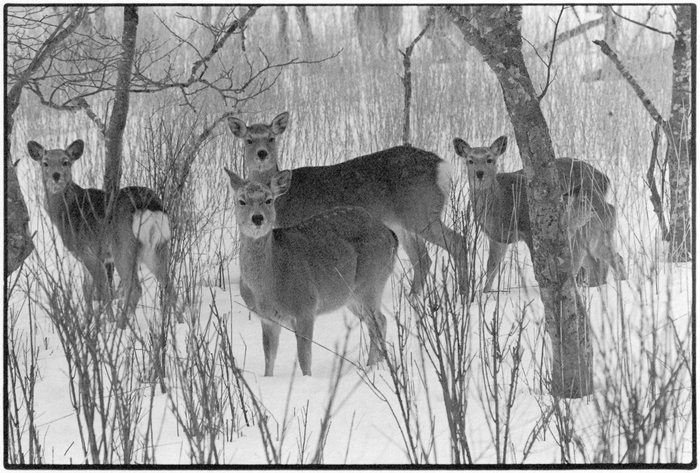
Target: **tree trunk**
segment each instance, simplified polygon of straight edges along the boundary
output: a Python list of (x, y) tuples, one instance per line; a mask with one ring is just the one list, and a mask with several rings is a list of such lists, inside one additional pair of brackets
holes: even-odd
[(17, 83), (8, 94), (6, 101), (5, 116), (5, 131), (4, 144), (6, 185), (5, 192), (5, 267), (4, 275), (6, 282), (9, 275), (18, 269), (35, 248), (28, 227), (29, 219), (28, 210), (23, 198), (11, 154), (11, 138), (14, 122), (13, 115), (19, 105), (23, 84)]
[[(17, 270), (34, 249), (34, 245), (29, 230), (29, 220), (28, 211), (22, 195), (15, 169), (11, 162), (10, 149), (11, 142), (10, 137), (11, 132), (5, 131), (5, 174), (6, 178), (5, 197), (5, 239), (4, 243), (5, 253), (5, 270), (4, 275), (6, 282), (9, 275)], [(6, 128), (9, 122), (6, 117)], [(10, 117), (10, 130), (12, 126)]]
[(677, 5), (676, 36), (673, 53), (673, 76), (671, 114), (669, 123), (673, 140), (667, 144), (667, 160), (669, 173), (670, 201), (670, 215), (669, 219), (671, 260), (677, 262), (690, 261), (692, 240), (690, 225), (690, 156), (689, 149), (691, 105), (690, 85), (691, 59), (691, 41), (692, 5)]
[(122, 40), (123, 50), (123, 55), (119, 65), (115, 94), (115, 100), (106, 135), (106, 151), (104, 185), (104, 189), (110, 196), (110, 203), (119, 190), (122, 171), (122, 158), (123, 134), (125, 129), (129, 106), (129, 90), (131, 79), (131, 72), (135, 52), (138, 17), (137, 6), (124, 6), (124, 19)]
[(551, 339), (552, 353), (551, 394), (561, 397), (582, 397), (592, 392), (592, 354), (587, 313), (571, 272), (560, 262), (571, 261), (571, 255), (566, 233), (560, 223), (563, 210), (557, 172), (553, 162), (555, 157), (548, 128), (522, 55), (522, 40), (519, 26), (522, 16), (522, 6), (482, 6), (475, 9), (474, 16), (471, 20), (447, 6), (448, 12), (469, 43), (479, 51), (498, 78), (520, 151), (528, 181), (528, 198), (534, 243), (533, 264), (545, 311), (546, 329)]

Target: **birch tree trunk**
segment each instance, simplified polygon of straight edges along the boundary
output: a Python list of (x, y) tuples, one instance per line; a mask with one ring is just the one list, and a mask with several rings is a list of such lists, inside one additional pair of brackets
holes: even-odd
[(520, 33), (522, 6), (482, 6), (473, 8), (473, 16), (467, 17), (450, 7), (446, 7), (447, 12), (462, 32), (466, 41), (480, 52), (500, 83), (528, 180), (528, 198), (534, 243), (533, 264), (545, 311), (546, 330), (550, 337), (552, 349), (551, 376), (551, 394), (555, 396), (577, 398), (592, 393), (592, 355), (588, 317), (584, 304), (575, 284), (574, 277), (563, 262), (572, 260), (566, 234), (560, 222), (563, 209), (554, 159), (555, 157), (548, 128), (522, 55), (522, 39)]
[(124, 6), (124, 19), (122, 39), (123, 55), (118, 68), (114, 105), (106, 133), (106, 149), (105, 162), (104, 189), (110, 197), (110, 202), (119, 190), (122, 171), (122, 160), (123, 134), (125, 129), (129, 106), (129, 89), (131, 81), (131, 72), (135, 51), (138, 22), (138, 12), (136, 6)]
[(676, 36), (673, 53), (673, 73), (671, 115), (668, 122), (673, 139), (667, 145), (666, 159), (668, 164), (670, 196), (670, 214), (669, 219), (671, 260), (678, 262), (689, 261), (691, 257), (692, 235), (690, 225), (690, 154), (689, 150), (691, 131), (691, 87), (690, 83), (691, 63), (691, 42), (692, 5), (677, 5), (676, 10)]

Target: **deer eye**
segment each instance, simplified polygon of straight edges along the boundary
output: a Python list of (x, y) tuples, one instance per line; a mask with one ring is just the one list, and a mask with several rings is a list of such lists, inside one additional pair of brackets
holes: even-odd
[(70, 165), (70, 162), (67, 160), (66, 160), (63, 162), (63, 166), (66, 167)]
[(246, 205), (246, 201), (242, 199), (239, 199), (238, 202), (240, 206), (244, 206)]
[(273, 199), (272, 198), (268, 198), (267, 200), (266, 198), (265, 204), (267, 205), (271, 205), (273, 203)]
[(271, 143), (275, 141), (275, 139), (276, 138), (272, 137), (267, 140)]
[(487, 159), (487, 164), (491, 164), (493, 163), (493, 159)]
[(467, 162), (469, 165), (473, 165), (474, 163), (475, 162), (471, 159), (467, 160)]
[(48, 161), (47, 163), (46, 161), (42, 163), (44, 167), (49, 167)]
[(253, 144), (253, 140), (251, 139), (247, 139), (245, 140), (248, 145), (252, 145)]

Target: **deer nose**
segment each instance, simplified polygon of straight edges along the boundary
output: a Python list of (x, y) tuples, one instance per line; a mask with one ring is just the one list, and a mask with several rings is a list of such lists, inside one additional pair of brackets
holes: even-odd
[(476, 171), (476, 175), (478, 179), (482, 179), (484, 174), (484, 171)]
[(267, 151), (263, 150), (259, 150), (257, 153), (258, 158), (261, 160), (262, 160), (266, 159), (268, 154)]
[(59, 181), (61, 177), (60, 173), (56, 172), (57, 173), (54, 173), (52, 177), (53, 177), (54, 181), (57, 182)]
[(259, 226), (257, 227), (261, 226), (264, 220), (264, 216), (260, 214), (254, 214), (251, 219), (254, 225)]

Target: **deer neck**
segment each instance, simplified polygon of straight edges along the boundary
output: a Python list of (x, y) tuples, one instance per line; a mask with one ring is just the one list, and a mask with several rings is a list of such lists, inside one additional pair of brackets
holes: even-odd
[(71, 182), (66, 187), (63, 192), (57, 193), (50, 193), (44, 183), (45, 193), (45, 208), (52, 222), (61, 229), (64, 220), (63, 217), (70, 211), (70, 207), (76, 202), (79, 194), (83, 189), (75, 183)]
[(496, 178), (494, 178), (490, 187), (483, 189), (476, 189), (472, 183), (470, 186), (470, 199), (472, 204), (472, 208), (478, 222), (482, 224), (484, 223), (485, 218), (497, 208), (499, 204), (500, 187)]
[(273, 231), (270, 231), (266, 236), (256, 239), (240, 233), (240, 242), (241, 246), (239, 254), (241, 274), (247, 286), (254, 292), (267, 289), (274, 280), (273, 269), (273, 257), (272, 253), (273, 239)]

